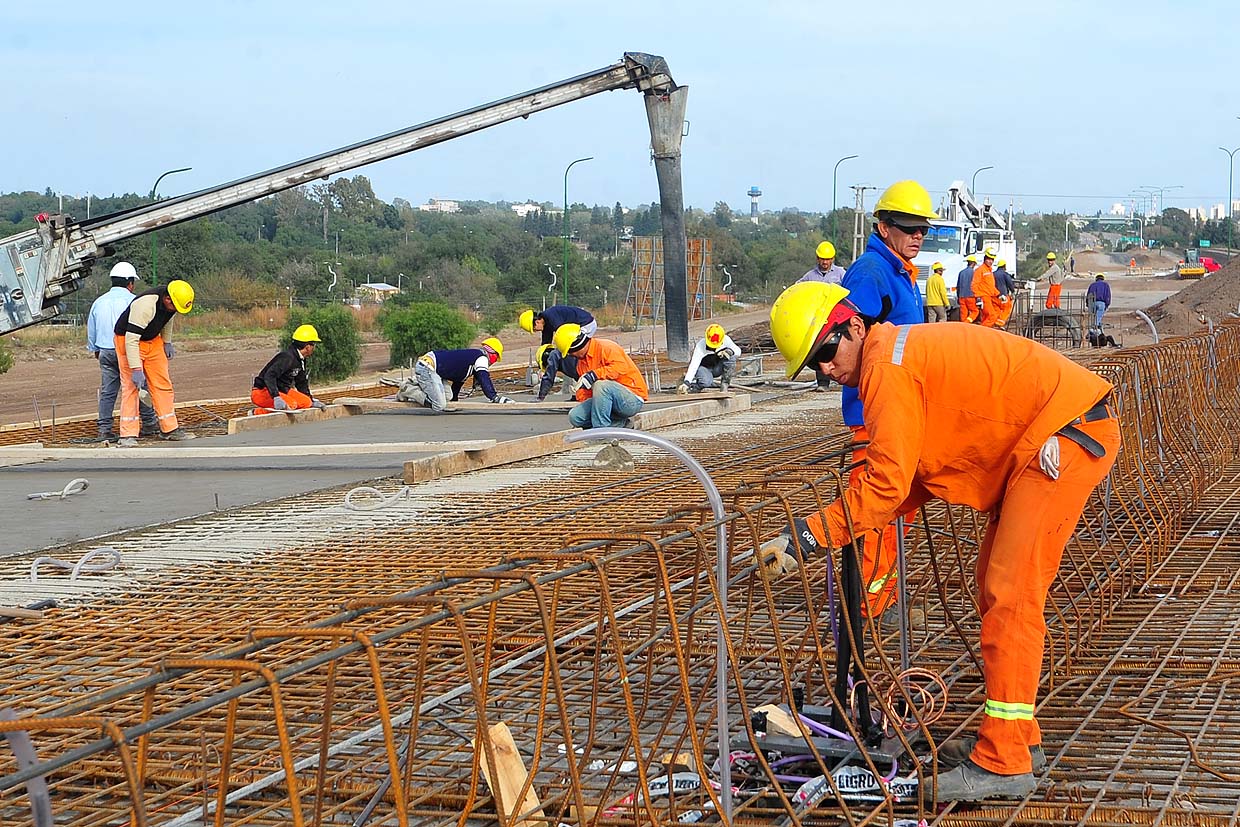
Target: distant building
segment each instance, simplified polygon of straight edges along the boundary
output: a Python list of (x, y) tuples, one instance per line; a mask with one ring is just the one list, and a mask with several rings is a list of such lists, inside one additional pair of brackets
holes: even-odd
[(1113, 204), (1110, 210), (1110, 214), (1114, 216), (1124, 216), (1128, 213), (1126, 207), (1123, 203), (1118, 202)]
[(542, 205), (531, 202), (511, 205), (510, 209), (520, 217), (524, 218), (529, 214), (542, 212)]
[(1187, 210), (1188, 216), (1195, 221), (1204, 221), (1208, 219), (1208, 214), (1205, 208), (1199, 207), (1192, 207)]
[(1213, 220), (1221, 220), (1227, 218), (1227, 212), (1224, 204), (1217, 204), (1210, 207), (1210, 218)]
[(1240, 199), (1234, 199), (1231, 203), (1231, 211), (1233, 216), (1238, 212), (1240, 212)]
[(356, 286), (355, 295), (359, 298), (368, 301), (372, 301), (376, 303), (382, 303), (392, 296), (399, 292), (398, 287), (384, 283), (363, 283)]
[(428, 212), (455, 213), (460, 212), (460, 206), (459, 201), (453, 200), (430, 198), (427, 204), (417, 206), (416, 210)]

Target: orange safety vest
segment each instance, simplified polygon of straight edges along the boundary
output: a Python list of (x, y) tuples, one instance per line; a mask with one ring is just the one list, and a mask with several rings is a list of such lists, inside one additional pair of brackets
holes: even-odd
[[(648, 386), (642, 374), (626, 351), (614, 341), (592, 337), (587, 346), (585, 354), (578, 357), (577, 367), (578, 377), (592, 370), (600, 380), (615, 380), (645, 401), (649, 396)], [(580, 388), (576, 394), (576, 399), (581, 402), (592, 397), (592, 389)]]
[[(870, 439), (864, 468), (842, 497), (810, 521), (817, 535), (838, 549), (863, 532), (878, 529), (934, 498), (988, 512), (1001, 505), (1008, 487), (1035, 458), (1047, 439), (1108, 395), (1113, 387), (1106, 380), (1045, 346), (1028, 339), (973, 325), (879, 325), (872, 326), (864, 343), (858, 390)], [(845, 501), (852, 519), (852, 535), (845, 517)]]

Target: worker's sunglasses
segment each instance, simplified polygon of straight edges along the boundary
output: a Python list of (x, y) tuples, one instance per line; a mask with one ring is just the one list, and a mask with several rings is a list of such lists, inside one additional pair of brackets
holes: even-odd
[(847, 324), (837, 325), (833, 331), (827, 334), (808, 361), (811, 366), (816, 366), (821, 363), (828, 363), (833, 361), (837, 353), (839, 344), (847, 328)]
[(928, 235), (930, 228), (928, 225), (923, 225), (909, 226), (898, 223), (889, 219), (886, 223), (890, 226), (899, 230), (903, 233), (910, 236), (919, 234), (923, 236)]

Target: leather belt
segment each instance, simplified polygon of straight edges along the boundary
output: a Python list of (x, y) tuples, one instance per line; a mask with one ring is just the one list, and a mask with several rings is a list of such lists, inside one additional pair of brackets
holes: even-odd
[(1109, 406), (1109, 394), (1082, 415), (1061, 428), (1057, 434), (1066, 438), (1077, 444), (1093, 456), (1099, 458), (1105, 457), (1106, 450), (1098, 441), (1075, 426), (1108, 418), (1113, 416)]

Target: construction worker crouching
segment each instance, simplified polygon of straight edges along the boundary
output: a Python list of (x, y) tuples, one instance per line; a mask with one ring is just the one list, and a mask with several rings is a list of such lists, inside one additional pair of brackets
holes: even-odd
[(946, 322), (948, 318), (949, 300), (943, 275), (945, 268), (941, 262), (935, 261), (931, 268), (931, 273), (927, 280), (926, 295), (927, 321), (932, 322)]
[(703, 338), (696, 343), (686, 370), (684, 379), (677, 389), (678, 394), (697, 392), (713, 386), (716, 378), (720, 379), (720, 387), (723, 392), (728, 392), (736, 373), (737, 361), (741, 354), (741, 350), (729, 336), (720, 324), (711, 324), (706, 330)]
[(309, 324), (302, 324), (294, 331), (291, 345), (274, 356), (254, 379), (250, 397), (258, 413), (268, 413), (273, 410), (288, 411), (327, 407), (324, 403), (312, 397), (308, 382), (306, 359), (312, 355), (316, 346), (321, 340), (315, 327)]
[(563, 384), (565, 398), (573, 398), (572, 386), (577, 378), (576, 365), (576, 360), (571, 358), (563, 357), (552, 344), (543, 344), (538, 349), (535, 356), (535, 360), (541, 372), (541, 377), (537, 397), (538, 401), (544, 401), (551, 391), (557, 375), (561, 373), (565, 376)]
[(649, 395), (647, 384), (636, 364), (620, 345), (613, 341), (591, 337), (581, 326), (570, 323), (563, 325), (556, 331), (554, 345), (562, 356), (574, 356), (579, 374), (576, 396), (579, 403), (570, 410), (569, 419), (572, 426), (583, 429), (606, 427), (630, 427), (632, 418), (641, 410)]
[[(941, 762), (954, 755), (962, 764), (939, 772), (935, 780), (940, 801), (1029, 796), (1037, 787), (1032, 762), (1044, 758), (1035, 711), (1045, 639), (1044, 605), (1065, 547), (1094, 488), (1108, 475), (1121, 445), (1120, 429), (1108, 401), (1113, 387), (1104, 379), (1036, 341), (966, 325), (896, 325), (879, 323), (852, 304), (848, 291), (831, 285), (796, 285), (780, 295), (771, 312), (772, 338), (788, 363), (788, 377), (815, 362), (836, 381), (858, 390), (871, 440), (868, 462), (840, 499), (790, 526), (784, 548), (801, 557), (841, 547), (936, 498), (990, 515), (975, 569), (986, 696), (978, 737), (945, 744), (938, 750)], [(776, 558), (767, 565), (769, 577), (796, 566)], [(985, 388), (985, 393), (961, 394), (960, 388)]]
[(176, 354), (170, 336), (165, 334), (166, 325), (175, 315), (189, 313), (193, 306), (194, 294), (193, 287), (183, 280), (173, 280), (166, 285), (146, 291), (136, 297), (118, 318), (114, 328), (115, 344), (121, 381), (120, 447), (135, 447), (140, 431), (139, 392), (144, 389), (149, 392), (162, 438), (174, 441), (193, 439), (194, 435), (179, 428), (175, 412), (174, 393), (168, 370), (170, 360)]
[(405, 399), (430, 408), (437, 413), (445, 411), (448, 401), (443, 382), (448, 381), (451, 385), (451, 401), (458, 401), (460, 392), (466, 380), (473, 376), (475, 386), (480, 388), (491, 403), (510, 404), (515, 400), (497, 393), (489, 374), (489, 367), (502, 359), (503, 346), (499, 339), (492, 337), (483, 340), (478, 347), (449, 350), (434, 350), (420, 356), (414, 366), (417, 389)]

